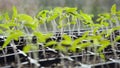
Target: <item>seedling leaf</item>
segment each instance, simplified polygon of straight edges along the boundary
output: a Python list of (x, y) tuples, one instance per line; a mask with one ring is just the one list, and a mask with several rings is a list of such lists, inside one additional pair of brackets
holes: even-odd
[(27, 23), (33, 23), (33, 18), (30, 16), (26, 14), (19, 14), (18, 17), (20, 21)]
[(18, 30), (14, 31), (9, 35), (5, 41), (5, 42), (2, 47), (3, 48), (4, 48), (13, 40), (19, 40), (17, 39), (21, 36), (23, 36), (23, 32), (22, 32)]
[(106, 47), (110, 45), (110, 41), (108, 40), (101, 40), (100, 42), (101, 46), (98, 50), (98, 52), (100, 52), (106, 48)]
[(31, 50), (31, 45), (26, 45), (23, 49), (24, 52), (26, 53)]
[(117, 36), (115, 39), (116, 42), (120, 40), (120, 36)]
[(13, 9), (13, 13), (12, 17), (13, 21), (17, 16), (18, 12), (17, 14), (17, 10), (15, 6), (11, 9)]
[(51, 41), (47, 43), (46, 43), (45, 47), (49, 47), (49, 46), (57, 44), (57, 42), (55, 41)]
[(111, 14), (116, 14), (116, 4), (114, 4), (113, 6), (112, 4), (111, 10)]

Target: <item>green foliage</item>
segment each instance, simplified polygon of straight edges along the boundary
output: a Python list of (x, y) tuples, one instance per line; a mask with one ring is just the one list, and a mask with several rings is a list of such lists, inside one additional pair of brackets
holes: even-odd
[(63, 8), (61, 7), (57, 7), (53, 9), (53, 12), (58, 13), (60, 16), (62, 14), (63, 10)]
[(6, 24), (0, 24), (0, 27), (3, 29), (9, 29), (9, 26), (6, 26)]
[(105, 36), (105, 37), (109, 37), (113, 32), (120, 29), (120, 26), (116, 26), (118, 27), (114, 27), (111, 29), (107, 30), (107, 32)]
[(99, 27), (96, 27), (95, 29), (94, 27), (93, 34), (96, 35), (96, 33), (99, 29)]
[(0, 17), (0, 21), (3, 20), (3, 14), (1, 14)]
[(26, 53), (31, 50), (31, 46), (34, 46), (32, 45), (26, 45), (23, 49), (24, 52)]
[(32, 50), (38, 50), (38, 47), (32, 44), (27, 44), (23, 49), (24, 52), (27, 53)]
[(92, 19), (93, 15), (91, 15), (84, 13), (81, 11), (80, 12), (80, 17), (82, 21), (83, 19), (83, 23), (91, 26), (93, 24), (93, 20)]
[(38, 38), (38, 42), (43, 43), (45, 43), (46, 39), (52, 36), (52, 34), (51, 33), (45, 34), (44, 34), (40, 32), (34, 32), (34, 35)]
[(79, 45), (77, 46), (79, 46), (81, 50), (86, 48), (87, 47), (88, 47), (92, 44), (89, 42), (85, 43), (83, 43)]
[(19, 20), (26, 23), (32, 23), (33, 22), (33, 18), (30, 16), (26, 14), (19, 14), (18, 17)]
[(37, 14), (37, 18), (41, 17), (42, 18), (46, 18), (47, 17), (47, 13), (50, 11), (47, 10), (43, 10), (41, 11)]
[(120, 40), (120, 36), (117, 36), (114, 41), (115, 42), (119, 41)]
[(114, 4), (113, 6), (112, 4), (111, 10), (111, 14), (115, 15), (116, 13), (116, 4)]
[(59, 42), (53, 41), (49, 41), (51, 42), (46, 43), (45, 47), (48, 47), (52, 45), (55, 45)]
[(64, 10), (68, 13), (73, 13), (77, 11), (77, 8), (75, 8), (65, 7)]
[(24, 33), (18, 30), (14, 30), (16, 31), (11, 31), (10, 35), (6, 37), (8, 38), (6, 39), (4, 44), (3, 44), (2, 48), (4, 48), (13, 40), (18, 40), (19, 38), (20, 37), (24, 35)]
[[(81, 50), (83, 50), (88, 47), (100, 47), (95, 51), (99, 53), (100, 53), (100, 57), (104, 59), (106, 58), (102, 52), (104, 49), (112, 43), (114, 43), (119, 40), (120, 40), (120, 37), (118, 36), (116, 37), (114, 41), (107, 40), (107, 39), (112, 33), (113, 32), (120, 29), (120, 26), (115, 27), (108, 29), (111, 24), (114, 24), (111, 26), (118, 25), (115, 23), (119, 23), (120, 17), (120, 11), (117, 11), (116, 5), (115, 4), (111, 7), (111, 11), (110, 13), (106, 13), (98, 14), (98, 18), (94, 21), (93, 19), (94, 15), (83, 13), (85, 12), (80, 11), (80, 14), (77, 9), (78, 8), (73, 8), (67, 7), (63, 8), (61, 7), (57, 7), (52, 10), (43, 10), (39, 12), (38, 13), (35, 17), (29, 16), (31, 15), (23, 14), (19, 14), (16, 8), (14, 6), (13, 9), (13, 13), (11, 17), (7, 12), (1, 15), (0, 18), (0, 34), (4, 35), (5, 32), (7, 36), (7, 38), (1, 49), (6, 47), (12, 40), (18, 40), (19, 37), (24, 36), (27, 38), (32, 37), (30, 36), (28, 37), (28, 34), (24, 32), (25, 28), (26, 27), (27, 27), (26, 30), (30, 31), (29, 30), (29, 28), (33, 30), (33, 32), (31, 32), (31, 35), (38, 37), (37, 38), (37, 44), (34, 44), (37, 45), (38, 43), (42, 43), (45, 44), (45, 47), (48, 47), (52, 45), (56, 45), (55, 46), (54, 48), (63, 52), (66, 52), (67, 54), (67, 47), (70, 51), (75, 52), (76, 52), (76, 48), (78, 48)], [(91, 26), (89, 27), (92, 28), (92, 31), (85, 31), (82, 37), (76, 38), (78, 39), (73, 40), (69, 35), (65, 34), (62, 35), (63, 40), (62, 40), (59, 42), (55, 41), (51, 41), (46, 43), (46, 39), (47, 39), (54, 35), (50, 33), (45, 34), (39, 31), (40, 26), (41, 24), (45, 24), (52, 23), (52, 25), (54, 20), (55, 22), (53, 23), (56, 23), (58, 28), (60, 29), (66, 27), (68, 26), (71, 27), (74, 25), (78, 25), (78, 20), (80, 21), (79, 24), (84, 24), (85, 27)], [(27, 52), (33, 49), (33, 50), (38, 48), (32, 44), (32, 43), (28, 41), (27, 45), (24, 47), (23, 51), (26, 52)], [(98, 33), (99, 29), (107, 29), (99, 33), (99, 31)], [(88, 40), (84, 43), (83, 42), (84, 40)], [(94, 42), (90, 42), (91, 39)], [(89, 34), (92, 33), (92, 35)]]
[(35, 30), (37, 28), (38, 24), (39, 23), (35, 22), (35, 20), (30, 16), (26, 14), (18, 14), (18, 18), (21, 23), (22, 24), (27, 27), (32, 28), (30, 29)]
[(47, 19), (47, 15), (49, 11), (47, 10), (43, 10), (39, 12), (36, 17), (39, 21), (40, 25), (41, 24), (45, 23)]
[(6, 21), (10, 20), (10, 18), (8, 12), (7, 12), (3, 15), (6, 20)]
[(106, 33), (105, 37), (108, 37), (112, 34), (113, 30), (112, 29), (108, 29), (110, 30), (107, 30), (107, 35)]
[(69, 49), (71, 50), (69, 51), (76, 52), (76, 48), (80, 48), (81, 50), (90, 45), (87, 44), (91, 44), (89, 42), (85, 43), (82, 43), (82, 41), (87, 39), (88, 41), (88, 36), (89, 32), (87, 30), (83, 35), (83, 36), (78, 38), (71, 42), (72, 45), (71, 46)]
[(106, 48), (106, 47), (110, 45), (110, 41), (108, 40), (102, 40), (99, 42), (101, 46), (97, 51), (100, 52)]
[(100, 57), (104, 60), (105, 60), (105, 55), (102, 53), (100, 53)]
[(59, 44), (56, 46), (55, 45), (55, 49), (63, 52), (67, 52), (66, 48), (63, 46)]
[(13, 12), (12, 19), (13, 21), (16, 17), (17, 18), (18, 11), (17, 10), (15, 6), (13, 8)]
[(65, 34), (61, 37), (65, 39), (63, 40), (72, 41), (71, 37), (69, 35)]
[(72, 42), (72, 46), (69, 48), (72, 52), (76, 52), (76, 49), (80, 43), (83, 39), (84, 38), (80, 38), (80, 37), (76, 39)]
[(4, 31), (0, 29), (0, 34), (4, 33), (2, 32)]
[(50, 16), (47, 18), (47, 22), (49, 22), (56, 19), (58, 16), (57, 12), (56, 14), (55, 12), (54, 14)]

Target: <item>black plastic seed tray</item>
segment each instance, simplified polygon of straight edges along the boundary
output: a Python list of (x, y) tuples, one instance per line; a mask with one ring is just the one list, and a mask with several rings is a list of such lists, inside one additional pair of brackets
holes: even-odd
[(0, 57), (0, 65), (2, 65), (6, 64), (11, 65), (11, 63), (15, 63), (19, 60), (21, 62), (23, 62), (28, 61), (27, 57), (22, 54), (18, 53), (11, 53), (13, 54), (8, 54), (1, 56)]
[(91, 68), (120, 68), (120, 63), (112, 62), (107, 62), (105, 63), (101, 63), (93, 65)]

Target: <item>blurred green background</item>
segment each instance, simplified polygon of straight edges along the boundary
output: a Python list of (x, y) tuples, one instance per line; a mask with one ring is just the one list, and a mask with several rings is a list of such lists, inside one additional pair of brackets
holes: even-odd
[(50, 9), (56, 7), (76, 7), (81, 10), (85, 12), (86, 13), (90, 13), (95, 14), (99, 13), (106, 12), (110, 11), (111, 6), (114, 4), (118, 5), (117, 6), (118, 11), (120, 9), (119, 5), (120, 7), (120, 0), (0, 0), (0, 13), (7, 11), (11, 12), (12, 8), (12, 6), (16, 6), (19, 12), (22, 13), (26, 13), (32, 16), (36, 15), (37, 12), (43, 9)]

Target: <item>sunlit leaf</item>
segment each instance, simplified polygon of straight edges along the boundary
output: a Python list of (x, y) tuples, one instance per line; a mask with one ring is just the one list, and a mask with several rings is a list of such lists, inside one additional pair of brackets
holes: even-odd
[(2, 16), (4, 15), (0, 15), (0, 20), (3, 20), (4, 17)]
[(65, 7), (64, 9), (67, 13), (71, 12), (75, 13), (73, 12), (76, 12), (77, 8), (73, 8)]
[(118, 21), (114, 18), (111, 18), (111, 20), (114, 24), (115, 23)]
[(56, 48), (55, 49), (60, 51), (67, 52), (66, 48), (64, 46), (58, 45), (54, 47)]
[(27, 53), (32, 50), (38, 50), (38, 47), (32, 44), (27, 44), (23, 49), (24, 52)]
[(104, 60), (105, 60), (105, 55), (102, 53), (100, 53), (100, 57)]
[(58, 14), (54, 13), (55, 14), (47, 18), (47, 20), (48, 22), (53, 20), (57, 18), (58, 16)]
[(112, 4), (111, 10), (111, 14), (116, 14), (116, 4), (114, 4), (113, 6)]
[(80, 38), (75, 39), (72, 43), (71, 47), (70, 48), (71, 51), (75, 52), (77, 47), (80, 43), (81, 42), (83, 42), (81, 41), (85, 39), (78, 37)]
[(99, 28), (94, 28), (93, 33), (95, 35), (96, 35), (96, 31), (97, 32)]
[(61, 36), (65, 39), (63, 40), (72, 41), (71, 37), (69, 35), (65, 34), (63, 36)]
[(120, 26), (117, 26), (112, 28), (113, 31), (118, 30), (120, 29)]
[(51, 41), (47, 43), (46, 43), (45, 47), (48, 47), (52, 45), (56, 45), (58, 43), (55, 41)]
[(0, 27), (3, 29), (9, 29), (9, 26), (6, 26), (6, 24), (0, 24)]
[(58, 14), (61, 15), (63, 11), (63, 8), (61, 7), (57, 7), (52, 10), (56, 13), (60, 13)]
[(45, 42), (45, 38), (46, 39), (44, 35), (42, 33), (38, 32), (34, 32), (34, 35), (38, 38), (38, 42)]
[(0, 29), (0, 34), (4, 33), (2, 32), (4, 31)]
[(106, 47), (110, 45), (110, 41), (108, 40), (101, 40), (100, 42), (101, 46), (98, 50), (98, 52), (100, 52), (106, 48)]
[(25, 23), (24, 25), (32, 29), (33, 30), (35, 30), (37, 26), (37, 23)]
[(93, 24), (93, 20), (92, 19), (93, 15), (82, 13), (84, 12), (80, 11), (80, 15), (82, 19), (82, 20), (86, 21), (83, 23), (91, 26)]
[(6, 24), (5, 25), (9, 27), (12, 26), (20, 26), (16, 23), (10, 22)]
[(30, 51), (31, 49), (31, 45), (26, 45), (23, 49), (24, 52), (26, 53)]
[(85, 43), (79, 44), (79, 46), (82, 50), (83, 49), (87, 47), (92, 45), (90, 44), (92, 43), (89, 42)]
[(117, 36), (115, 39), (116, 42), (120, 40), (120, 36)]
[(65, 34), (62, 36), (63, 40), (62, 39), (61, 44), (66, 45), (71, 45), (72, 41), (71, 37), (69, 35)]
[(58, 26), (56, 27), (60, 29), (64, 26), (60, 25)]
[(27, 23), (33, 23), (33, 18), (30, 16), (26, 14), (19, 14), (18, 17), (20, 21)]
[(89, 15), (82, 12), (80, 12), (80, 13), (83, 18), (84, 19), (90, 21), (91, 19), (91, 17)]
[(18, 30), (14, 31), (9, 35), (5, 41), (5, 42), (2, 47), (3, 48), (5, 48), (11, 41), (12, 40), (18, 40), (19, 37), (24, 35), (23, 32), (22, 32)]
[(9, 14), (6, 12), (4, 15), (4, 16), (6, 20), (10, 20)]
[(111, 29), (107, 30), (107, 35), (106, 33), (105, 37), (109, 37), (113, 31), (114, 30)]
[(90, 37), (93, 41), (94, 39), (101, 40), (102, 38), (102, 36), (100, 35), (95, 35)]
[(71, 41), (63, 40), (62, 39), (61, 44), (65, 46), (70, 46), (71, 45)]
[(47, 10), (43, 10), (41, 11), (37, 14), (37, 18), (42, 17), (42, 18), (46, 18), (46, 16), (49, 11)]
[(109, 26), (109, 23), (107, 22), (102, 22), (100, 23), (106, 27)]
[(15, 19), (16, 18), (18, 13), (17, 14), (17, 10), (15, 6), (11, 9), (13, 9), (13, 12), (12, 19)]
[(84, 32), (84, 33), (82, 37), (83, 39), (87, 37), (89, 35), (89, 31), (88, 31)]
[(46, 39), (51, 37), (53, 35), (51, 34), (52, 33), (44, 34), (40, 32), (34, 32), (33, 34), (38, 38), (38, 42), (45, 43)]
[(103, 19), (101, 18), (97, 18), (96, 21), (99, 22)]
[(92, 40), (94, 41), (93, 44), (95, 45), (99, 45), (99, 42), (97, 38)]
[(73, 24), (77, 24), (76, 23), (75, 21), (73, 21), (69, 23)]
[(120, 15), (120, 11), (115, 12), (118, 14), (116, 15)]
[(78, 38), (74, 40), (72, 44), (74, 46), (75, 46), (81, 42), (81, 41), (85, 39), (82, 38)]

